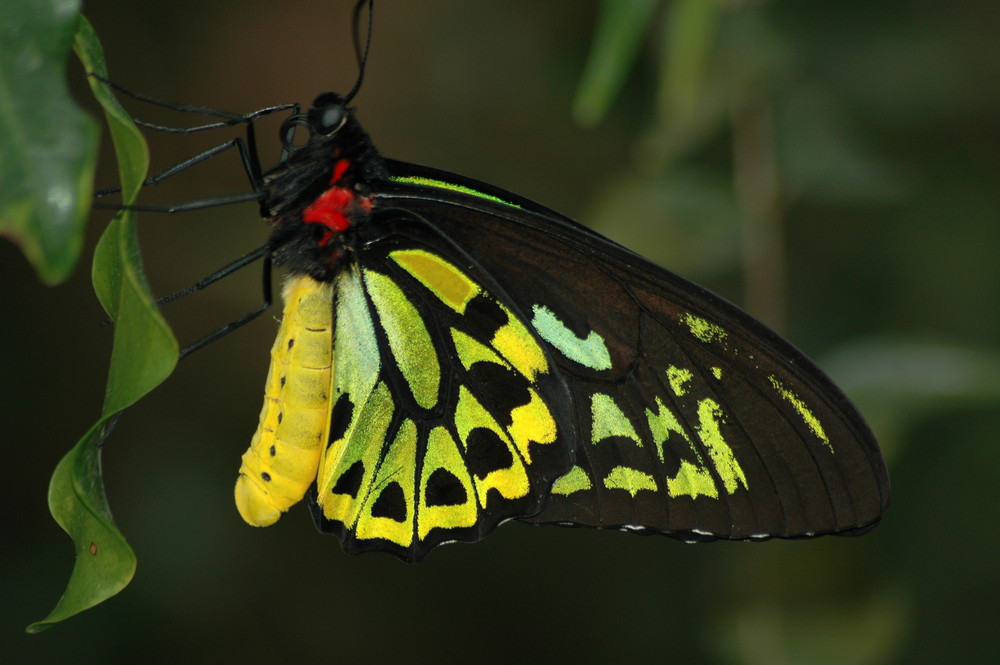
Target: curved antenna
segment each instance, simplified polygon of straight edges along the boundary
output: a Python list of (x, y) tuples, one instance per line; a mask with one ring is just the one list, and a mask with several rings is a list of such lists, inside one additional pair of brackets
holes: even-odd
[[(344, 97), (343, 104), (349, 103), (359, 90), (363, 80), (372, 39), (373, 9), (373, 0), (358, 0), (353, 10), (353, 28), (352, 32), (355, 54), (359, 67), (359, 73), (355, 83), (351, 89)], [(361, 12), (366, 3), (368, 7), (368, 23), (364, 49), (361, 49), (360, 32), (359, 28)]]

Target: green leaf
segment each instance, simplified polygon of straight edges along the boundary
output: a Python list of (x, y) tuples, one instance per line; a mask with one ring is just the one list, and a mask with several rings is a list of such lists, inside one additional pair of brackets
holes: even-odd
[(106, 418), (130, 406), (164, 380), (174, 369), (178, 356), (178, 344), (166, 323), (159, 314), (142, 272), (132, 213), (125, 213), (116, 217), (103, 234), (95, 251), (93, 274), (95, 291), (102, 294), (102, 303), (115, 322), (115, 333), (103, 414)]
[(649, 25), (651, 15), (658, 5), (658, 0), (605, 0), (582, 77), (573, 104), (573, 113), (577, 122), (583, 126), (592, 127), (601, 121), (620, 90), (635, 60)]
[(44, 282), (52, 284), (65, 279), (75, 266), (81, 250), (83, 231), (89, 210), (98, 140), (97, 124), (78, 108), (68, 93), (65, 70), (66, 60), (77, 27), (79, 2), (75, 0), (18, 0), (5, 3), (0, 14), (0, 231), (18, 243)]
[[(147, 172), (149, 159), (148, 149), (144, 139), (127, 113), (121, 106), (104, 80), (108, 78), (103, 52), (91, 26), (85, 18), (81, 18), (81, 25), (75, 46), (76, 53), (89, 73), (97, 75), (89, 77), (89, 82), (95, 97), (102, 106), (115, 149), (122, 189), (122, 201), (129, 203), (134, 202)], [(93, 273), (92, 279), (97, 297), (113, 321), (118, 319), (118, 304), (113, 286), (117, 278), (106, 273), (116, 271), (113, 260), (97, 258), (109, 251), (105, 241), (111, 229), (110, 224), (95, 252), (94, 265), (105, 266), (101, 274)], [(130, 258), (125, 262), (134, 266), (145, 291), (145, 283), (137, 250), (134, 246), (127, 250)], [(147, 299), (152, 302), (151, 294)], [(134, 238), (129, 244), (134, 245)]]
[[(101, 446), (123, 410), (135, 402), (166, 378), (177, 364), (178, 344), (159, 312), (143, 274), (132, 211), (122, 211), (112, 220), (95, 249), (92, 277), (96, 294), (115, 323), (115, 334), (102, 417), (59, 464), (50, 483), (49, 504), (54, 518), (73, 539), (78, 557), (66, 590), (50, 616), (29, 626), (29, 632), (39, 632), (116, 594), (129, 583), (135, 571), (136, 557), (115, 524), (103, 490), (100, 460)], [(90, 77), (91, 86), (106, 115), (118, 159), (124, 204), (133, 203), (148, 169), (148, 151), (140, 133), (101, 79)], [(106, 77), (103, 53), (89, 22), (81, 18), (75, 49), (87, 71)]]
[[(166, 378), (177, 363), (178, 345), (166, 323), (160, 315), (144, 275), (132, 214), (125, 210), (108, 225), (95, 250), (92, 277), (95, 292), (116, 326), (103, 415), (107, 417), (130, 406)], [(76, 51), (87, 70), (99, 76), (90, 78), (91, 87), (104, 110), (115, 148), (122, 185), (122, 201), (127, 204), (134, 202), (148, 169), (148, 149), (142, 136), (101, 78), (107, 77), (102, 51), (90, 25), (83, 19)]]
[(123, 199), (133, 202), (142, 184), (148, 169), (148, 150), (145, 140), (124, 108), (118, 103), (109, 86), (103, 81), (109, 78), (101, 45), (89, 21), (81, 15), (79, 27), (74, 45), (75, 52), (88, 73), (97, 75), (88, 78), (92, 92), (103, 108), (115, 149), (123, 190)]
[(135, 572), (136, 560), (133, 551), (115, 526), (108, 507), (101, 478), (100, 447), (118, 418), (98, 422), (59, 463), (50, 482), (48, 501), (51, 513), (59, 524), (74, 540), (76, 560), (68, 586), (53, 611), (44, 619), (29, 626), (28, 632), (37, 633), (116, 594), (130, 582)]

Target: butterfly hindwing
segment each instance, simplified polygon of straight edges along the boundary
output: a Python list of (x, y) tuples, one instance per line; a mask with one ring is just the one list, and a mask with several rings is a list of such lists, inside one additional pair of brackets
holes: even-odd
[(335, 280), (334, 317), (333, 404), (328, 446), (322, 455), (313, 504), (314, 516), (321, 529), (339, 535), (348, 553), (380, 549), (416, 561), (441, 542), (480, 539), (503, 520), (539, 512), (554, 480), (568, 471), (572, 458), (567, 437), (569, 397), (542, 342), (491, 280), (468, 263), (460, 269), (446, 244), (418, 247), (390, 234), (365, 248), (364, 257)]

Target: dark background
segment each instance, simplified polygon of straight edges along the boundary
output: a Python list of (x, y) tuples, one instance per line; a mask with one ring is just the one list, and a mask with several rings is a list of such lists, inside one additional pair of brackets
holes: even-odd
[[(709, 101), (686, 126), (657, 107), (658, 77), (663, 73), (661, 10), (621, 96), (597, 129), (580, 129), (570, 112), (598, 14), (598, 3), (573, 0), (377, 2), (374, 44), (365, 85), (355, 105), (382, 153), (489, 181), (564, 212), (753, 309), (820, 362), (857, 402), (883, 443), (893, 480), (893, 504), (882, 525), (864, 538), (689, 546), (669, 539), (584, 530), (504, 526), (478, 545), (443, 547), (415, 567), (378, 554), (348, 559), (334, 539), (317, 536), (303, 507), (265, 531), (244, 526), (232, 505), (232, 484), (256, 421), (275, 324), (269, 316), (184, 361), (170, 379), (127, 413), (103, 452), (109, 504), (140, 560), (135, 580), (119, 596), (38, 636), (22, 631), (54, 606), (72, 567), (71, 543), (48, 515), (45, 499), (51, 469), (99, 415), (111, 335), (89, 285), (87, 260), (64, 286), (43, 288), (12, 244), (0, 243), (0, 302), (3, 544), (0, 554), (0, 662), (17, 663), (468, 661), (480, 662), (887, 663), (995, 663), (1000, 583), (996, 501), (1000, 380), (1000, 171), (998, 7), (984, 0), (729, 4), (705, 84)], [(128, 88), (168, 99), (241, 111), (349, 88), (357, 72), (349, 41), (348, 2), (183, 1), (164, 3), (109, 0), (84, 7), (105, 46), (112, 78)], [(181, 288), (263, 242), (267, 234), (251, 205), (174, 217), (140, 216), (140, 238), (153, 290), (161, 294)], [(767, 250), (788, 261), (765, 298), (745, 294), (759, 273), (738, 269), (746, 201), (733, 197), (734, 163), (748, 108), (767, 121), (762, 135), (777, 164), (780, 230)], [(258, 304), (260, 275), (251, 269), (165, 310), (183, 344)], [(233, 154), (146, 193), (148, 203), (243, 192), (247, 183)], [(153, 169), (164, 168), (221, 137), (153, 138)], [(187, 119), (131, 103), (137, 117), (179, 125)], [(277, 122), (263, 122), (264, 162), (273, 163)], [(98, 186), (117, 182), (107, 145)], [(95, 215), (87, 256), (107, 216)], [(68, 75), (85, 100), (79, 66)]]

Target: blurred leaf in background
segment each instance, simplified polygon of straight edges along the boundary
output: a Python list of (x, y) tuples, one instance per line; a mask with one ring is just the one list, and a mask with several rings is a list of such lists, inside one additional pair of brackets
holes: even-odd
[(72, 100), (66, 87), (65, 63), (76, 32), (79, 1), (24, 0), (5, 4), (0, 15), (0, 125), (0, 231), (19, 245), (45, 282), (51, 284), (65, 280), (76, 264), (82, 245), (82, 233), (89, 211), (98, 136), (97, 125)]

